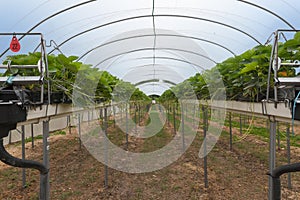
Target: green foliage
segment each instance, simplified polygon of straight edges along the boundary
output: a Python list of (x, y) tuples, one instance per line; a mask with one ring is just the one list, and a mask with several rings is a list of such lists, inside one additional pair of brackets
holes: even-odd
[(178, 100), (174, 93), (170, 88), (169, 90), (167, 90), (160, 96), (158, 100), (163, 103), (167, 101), (176, 101)]
[[(63, 100), (71, 100), (73, 97), (73, 91), (75, 87), (77, 93), (81, 94), (79, 99), (75, 99), (81, 103), (94, 102), (102, 102), (111, 100), (113, 91), (117, 84), (122, 85), (120, 92), (123, 91), (122, 95), (127, 94), (131, 91), (133, 91), (129, 94), (133, 94), (132, 99), (137, 100), (145, 100), (149, 98), (142, 92), (134, 87), (132, 84), (124, 82), (113, 76), (109, 73), (105, 71), (101, 71), (97, 68), (92, 68), (91, 65), (85, 64), (81, 62), (77, 62), (77, 56), (67, 56), (61, 54), (57, 55), (48, 55), (47, 58), (48, 62), (49, 78), (51, 89), (50, 87), (51, 94), (63, 94)], [(41, 53), (29, 53), (20, 55), (8, 56), (4, 64), (7, 64), (8, 60), (10, 60), (12, 65), (36, 65), (41, 58)], [(28, 69), (30, 70), (21, 70), (14, 72), (8, 71), (2, 75), (6, 76), (14, 74), (18, 74), (22, 76), (35, 75), (39, 74), (38, 70)], [(35, 86), (29, 86), (29, 89), (33, 89)]]
[[(198, 99), (208, 99), (214, 97), (218, 90), (213, 85), (219, 85), (218, 81), (222, 80), (225, 87), (227, 100), (236, 100), (259, 101), (266, 96), (268, 72), (272, 47), (271, 45), (259, 45), (251, 49), (246, 51), (240, 55), (229, 58), (211, 69), (195, 75), (187, 80), (192, 86), (194, 91), (196, 94)], [(294, 35), (294, 38), (284, 43), (279, 43), (278, 48), (278, 54), (282, 61), (288, 62), (300, 59), (300, 31)], [(278, 76), (295, 76), (296, 74), (294, 68), (282, 66), (279, 71)], [(187, 91), (182, 90), (184, 82), (171, 89), (174, 91), (180, 91), (186, 93)], [(174, 99), (169, 90), (162, 95), (165, 102), (167, 98)], [(218, 77), (218, 71), (222, 77)], [(272, 79), (271, 81), (271, 86), (274, 84)], [(184, 96), (187, 94), (180, 94), (180, 96)]]

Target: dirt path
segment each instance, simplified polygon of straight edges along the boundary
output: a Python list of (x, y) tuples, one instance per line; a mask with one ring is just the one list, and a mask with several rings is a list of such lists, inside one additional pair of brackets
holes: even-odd
[[(153, 199), (161, 200), (178, 199), (188, 200), (192, 199), (211, 200), (238, 200), (267, 199), (268, 179), (266, 173), (268, 169), (268, 144), (251, 135), (233, 145), (233, 151), (229, 150), (228, 134), (222, 135), (215, 147), (208, 156), (208, 174), (209, 188), (204, 188), (203, 160), (198, 158), (198, 152), (202, 142), (201, 132), (196, 137), (189, 149), (176, 162), (161, 170), (149, 173), (131, 174), (120, 172), (109, 168), (109, 188), (104, 188), (104, 166), (92, 157), (84, 147), (80, 148), (76, 128), (72, 128), (72, 134), (62, 135), (54, 135), (50, 137), (51, 199), (77, 199), (81, 200), (92, 199), (120, 199), (124, 200)], [(0, 163), (0, 199), (38, 199), (39, 185), (39, 176), (35, 170), (26, 170), (27, 188), (22, 190), (21, 169), (13, 168)], [(42, 160), (42, 141), (37, 139), (33, 150), (30, 143), (26, 144), (26, 154), (29, 159)], [(138, 152), (144, 144), (144, 141), (129, 137), (129, 150)], [(8, 146), (8, 151), (21, 158), (21, 144), (13, 144)], [(300, 199), (297, 192), (286, 191), (284, 195), (285, 199)], [(300, 177), (295, 175), (293, 179), (294, 190), (300, 191)], [(293, 160), (299, 159), (294, 155), (299, 152), (299, 148), (294, 148)], [(277, 157), (285, 157), (284, 151), (280, 151)], [(111, 125), (108, 132), (118, 131)], [(167, 127), (172, 135), (172, 127)], [(238, 134), (238, 130), (234, 130), (234, 134)], [(146, 123), (146, 117), (141, 124)], [(286, 185), (285, 177), (282, 183)], [(87, 123), (83, 128), (88, 127)]]

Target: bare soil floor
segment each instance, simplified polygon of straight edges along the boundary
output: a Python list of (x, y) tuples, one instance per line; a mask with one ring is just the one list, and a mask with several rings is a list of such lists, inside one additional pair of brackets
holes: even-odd
[[(248, 135), (245, 139), (234, 142), (232, 152), (229, 148), (229, 134), (224, 132), (217, 144), (208, 157), (208, 188), (205, 187), (204, 180), (203, 160), (197, 156), (202, 142), (200, 130), (193, 143), (181, 158), (171, 165), (161, 170), (142, 174), (130, 174), (110, 169), (108, 178), (109, 184), (107, 188), (104, 187), (104, 165), (91, 156), (83, 145), (80, 149), (77, 128), (73, 127), (70, 134), (66, 129), (67, 135), (50, 135), (50, 175), (51, 199), (81, 199), (85, 200), (90, 199), (125, 199), (135, 200), (139, 199), (188, 200), (192, 199), (215, 200), (240, 200), (267, 199), (268, 195), (268, 155), (268, 144), (256, 136)], [(10, 167), (0, 162), (0, 199), (38, 199), (39, 191), (39, 175), (36, 170), (26, 169), (26, 187), (22, 188), (22, 169)], [(282, 176), (283, 188), (283, 199), (300, 199), (300, 185), (300, 176), (293, 174), (292, 178), (293, 190), (287, 189), (286, 176)], [(42, 140), (35, 140), (35, 147), (32, 149), (30, 141), (26, 145), (26, 159), (42, 161)], [(7, 145), (8, 151), (17, 157), (21, 157), (21, 143)], [(286, 163), (286, 154), (284, 149), (277, 152), (278, 164)], [(129, 149), (135, 149), (142, 144), (141, 141), (130, 140)], [(292, 155), (293, 161), (299, 160), (299, 148), (292, 148)], [(233, 134), (239, 134), (238, 130), (234, 129)], [(171, 133), (172, 127), (166, 127)]]

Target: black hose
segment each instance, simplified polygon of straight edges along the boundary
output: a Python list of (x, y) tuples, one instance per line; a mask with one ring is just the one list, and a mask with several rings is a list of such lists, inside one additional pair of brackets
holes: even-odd
[(291, 172), (299, 172), (300, 170), (300, 163), (295, 163), (291, 164), (285, 165), (275, 168), (272, 172), (272, 177), (277, 178), (278, 178), (283, 174)]
[(24, 160), (14, 157), (8, 153), (4, 147), (3, 142), (3, 138), (1, 138), (0, 141), (0, 160), (4, 163), (11, 166), (23, 168), (31, 168), (39, 170), (41, 174), (47, 174), (49, 170), (42, 164), (36, 161)]
[(281, 187), (280, 176), (283, 174), (293, 172), (299, 172), (300, 170), (300, 163), (295, 163), (293, 164), (284, 165), (279, 167), (278, 167), (273, 170), (271, 175), (273, 182), (273, 186), (272, 190), (273, 200), (280, 200), (281, 198)]

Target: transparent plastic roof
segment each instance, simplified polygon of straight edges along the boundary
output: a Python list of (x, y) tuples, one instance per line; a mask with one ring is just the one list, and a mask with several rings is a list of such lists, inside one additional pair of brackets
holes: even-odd
[[(241, 53), (260, 44), (265, 44), (271, 34), (278, 29), (300, 29), (300, 5), (298, 0), (275, 0), (271, 1), (249, 0), (212, 0), (208, 1), (198, 0), (124, 0), (120, 1), (104, 0), (92, 0), (88, 1), (68, 0), (57, 1), (53, 0), (32, 0), (22, 1), (13, 0), (9, 1), (1, 1), (2, 12), (0, 14), (1, 23), (0, 32), (42, 32), (47, 45), (47, 52), (56, 54), (61, 52), (67, 55), (77, 55), (81, 61), (107, 71), (126, 81), (130, 81), (148, 94), (160, 94), (173, 85), (181, 82), (198, 72), (208, 69), (227, 58)], [(37, 44), (30, 38), (25, 37), (22, 41), (22, 53), (33, 52)], [(8, 45), (9, 38), (3, 36), (0, 40), (0, 53), (4, 52)], [(0, 58), (2, 62), (9, 52)]]

